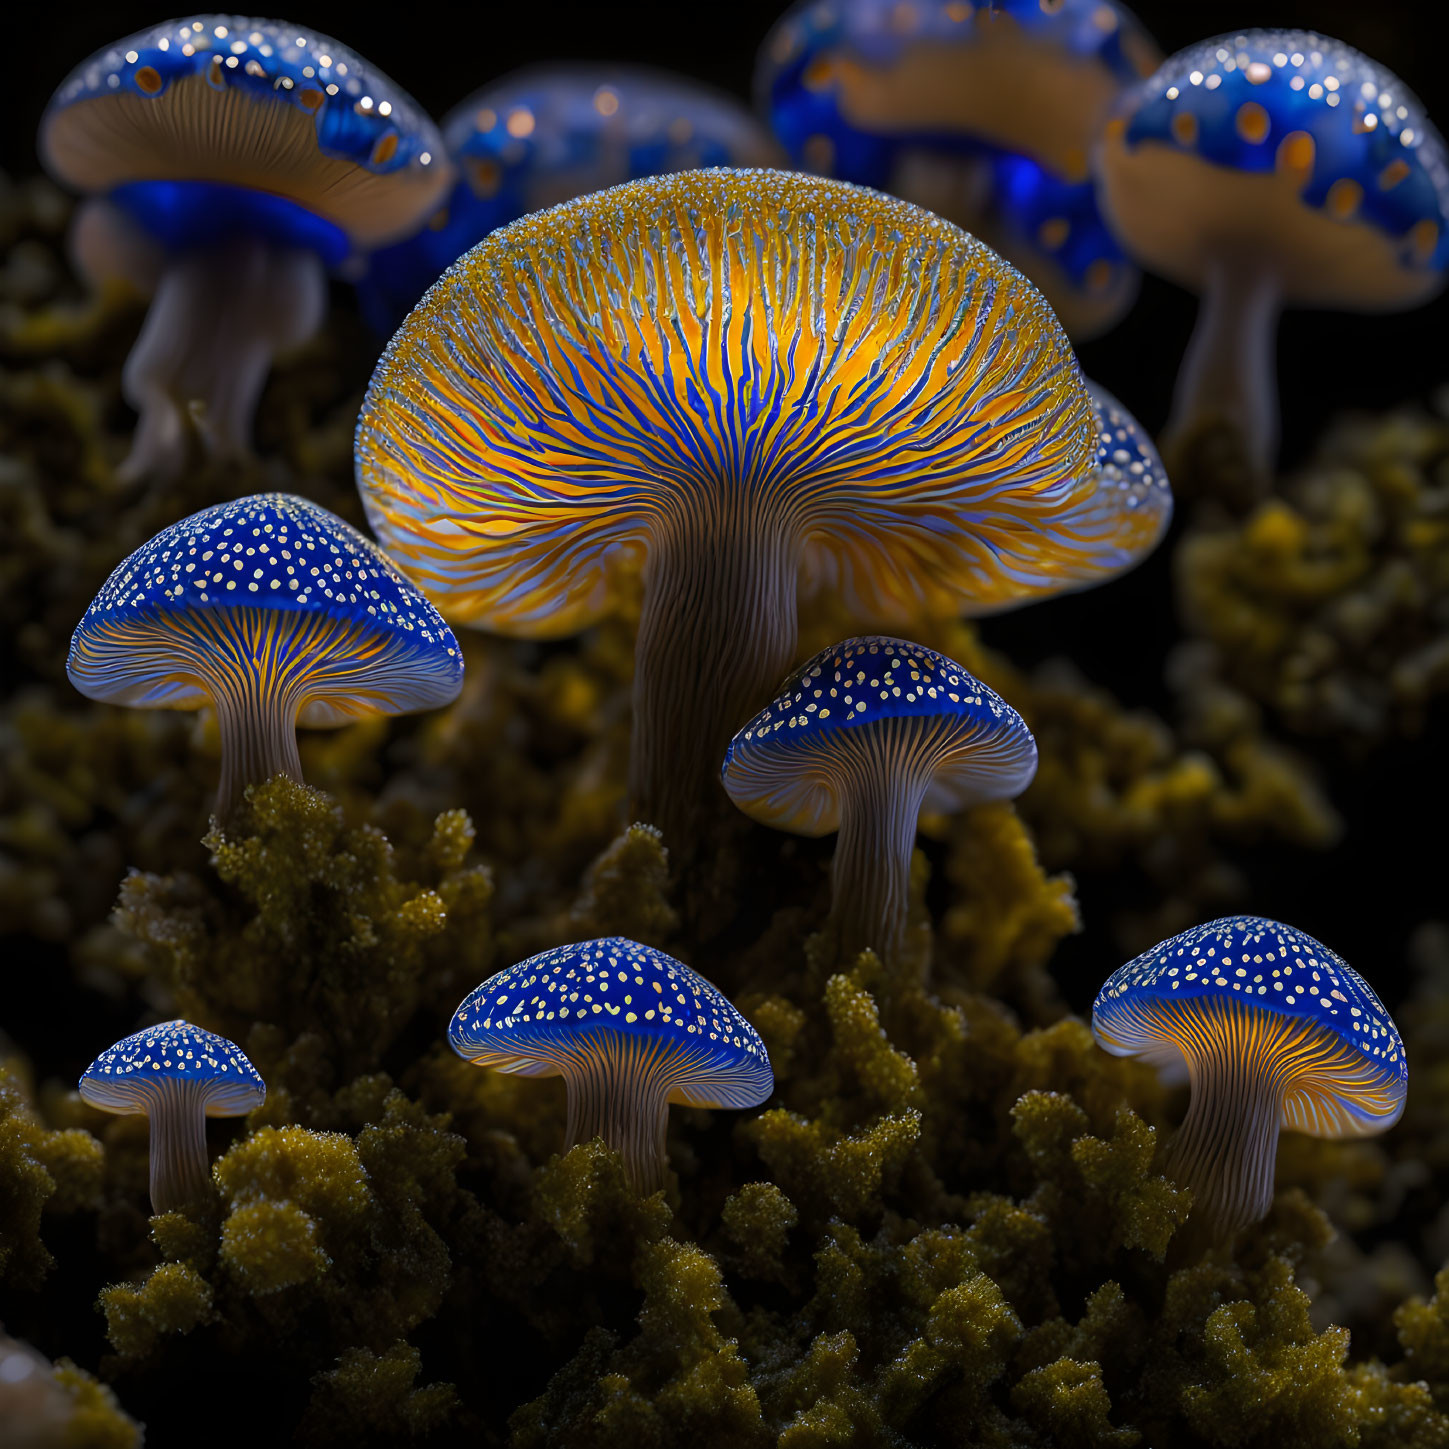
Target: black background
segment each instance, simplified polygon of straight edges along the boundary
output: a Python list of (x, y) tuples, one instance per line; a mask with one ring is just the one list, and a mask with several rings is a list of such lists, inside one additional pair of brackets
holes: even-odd
[[(444, 8), (420, 1), (401, 8), (308, 3), (286, 16), (343, 42), (386, 72), (437, 116), (495, 77), (524, 64), (549, 60), (584, 59), (654, 64), (706, 80), (745, 99), (749, 95), (756, 48), (784, 6), (776, 3), (717, 4), (706, 0), (638, 0), (620, 5), (543, 0)], [(1395, 1003), (1403, 993), (1403, 945), (1413, 927), (1442, 909), (1443, 854), (1433, 822), (1444, 808), (1444, 709), (1419, 741), (1391, 744), (1363, 763), (1347, 763), (1331, 745), (1308, 746), (1328, 772), (1331, 796), (1350, 824), (1344, 843), (1322, 856), (1278, 849), (1248, 860), (1252, 893), (1244, 908), (1293, 922), (1335, 947)], [(1285, 317), (1279, 342), (1285, 466), (1301, 460), (1332, 414), (1427, 397), (1444, 379), (1441, 351), (1449, 300), (1389, 318), (1297, 313)], [(987, 623), (986, 639), (1024, 665), (1065, 654), (1127, 703), (1171, 712), (1161, 673), (1166, 650), (1181, 635), (1169, 604), (1175, 531), (1161, 551), (1136, 574), (1105, 589), (1039, 606)], [(1166, 53), (1217, 33), (1250, 26), (1318, 29), (1343, 39), (1382, 62), (1419, 94), (1432, 118), (1446, 119), (1446, 68), (1430, 6), (1394, 0), (1368, 5), (1329, 0), (1300, 3), (1167, 3), (1135, 7)], [(96, 50), (164, 18), (153, 8), (73, 2), (62, 7), (27, 6), (32, 34), (11, 38), (0, 96), (4, 167), (14, 176), (36, 171), (33, 134), (45, 100), (71, 67)], [(1149, 277), (1133, 315), (1106, 337), (1080, 349), (1085, 370), (1108, 385), (1154, 430), (1165, 417), (1176, 367), (1192, 326), (1193, 299)], [(1067, 944), (1055, 964), (1074, 1005), (1082, 1008), (1112, 965), (1099, 938)]]

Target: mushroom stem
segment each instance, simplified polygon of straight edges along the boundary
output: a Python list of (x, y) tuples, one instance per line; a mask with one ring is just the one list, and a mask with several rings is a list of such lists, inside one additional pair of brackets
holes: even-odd
[(253, 415), (275, 353), (300, 345), (318, 329), (326, 307), (326, 276), (320, 257), (306, 248), (282, 247), (254, 238), (240, 238), (220, 246), (177, 254), (163, 270), (144, 324), (122, 372), (123, 395), (140, 414), (131, 451), (117, 472), (126, 481), (147, 475), (174, 476), (185, 463), (190, 407), (198, 405), (198, 424), (208, 451), (225, 457), (247, 453)]
[(649, 1195), (665, 1186), (668, 1109), (668, 1088), (650, 1069), (647, 1043), (636, 1048), (633, 1042), (609, 1038), (592, 1042), (595, 1050), (572, 1063), (566, 1075), (567, 1113), (565, 1149), (598, 1138), (621, 1154), (627, 1180), (640, 1195)]
[(1190, 1107), (1164, 1158), (1165, 1174), (1193, 1191), (1192, 1219), (1214, 1239), (1223, 1240), (1267, 1215), (1273, 1199), (1276, 1151), (1281, 1122), (1283, 1085), (1261, 1050), (1244, 1052), (1242, 1041), (1229, 1033), (1214, 1033), (1187, 1062), (1191, 1091)]
[(954, 155), (921, 147), (907, 147), (899, 151), (892, 168), (889, 189), (891, 194), (904, 197), (973, 234), (980, 234), (991, 205), (993, 184), (992, 168), (985, 156)]
[(251, 673), (228, 682), (230, 688), (215, 688), (213, 693), (221, 739), (221, 774), (215, 810), (216, 817), (225, 824), (240, 804), (247, 787), (283, 774), (298, 783), (304, 783), (296, 735), (300, 702), (294, 695)]
[(797, 641), (797, 585), (802, 543), (799, 527), (783, 510), (712, 498), (690, 510), (681, 505), (658, 519), (651, 540), (636, 652), (633, 735), (630, 769), (631, 817), (659, 827), (677, 865), (698, 847), (726, 800), (719, 782), (720, 765), (734, 730), (763, 702), (793, 662)]
[(150, 1194), (154, 1214), (167, 1212), (205, 1199), (210, 1189), (210, 1166), (205, 1127), (205, 1097), (190, 1084), (168, 1081), (157, 1084), (157, 1091), (149, 1106), (149, 1134)]
[(1166, 430), (1170, 447), (1182, 448), (1215, 422), (1236, 429), (1246, 462), (1262, 478), (1270, 477), (1276, 456), (1279, 420), (1276, 384), (1276, 335), (1282, 295), (1275, 276), (1247, 262), (1219, 264), (1209, 281), (1201, 303), (1196, 326), (1179, 370), (1171, 419)]
[(852, 957), (869, 947), (889, 966), (901, 955), (908, 913), (910, 869), (920, 811), (931, 776), (912, 740), (920, 733), (912, 720), (890, 720), (846, 735), (850, 745), (842, 757), (843, 775), (839, 780), (841, 819), (832, 869), (832, 906), (828, 924), (843, 956)]

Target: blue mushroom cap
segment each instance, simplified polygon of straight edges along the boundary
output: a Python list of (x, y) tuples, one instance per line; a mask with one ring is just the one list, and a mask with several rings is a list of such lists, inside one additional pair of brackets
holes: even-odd
[(368, 538), (320, 506), (290, 494), (262, 494), (208, 508), (171, 525), (121, 563), (100, 590), (73, 634), (66, 672), (79, 690), (93, 699), (147, 707), (195, 708), (211, 701), (213, 689), (238, 668), (252, 669), (305, 699), (299, 719), (309, 725), (341, 724), (362, 714), (407, 712), (444, 705), (460, 692), (463, 664), (457, 641), (435, 609)]
[(632, 180), (704, 167), (772, 165), (779, 152), (767, 131), (737, 102), (700, 84), (665, 72), (632, 66), (556, 65), (527, 69), (484, 86), (453, 109), (442, 121), (443, 140), (459, 175), (445, 204), (415, 235), (373, 254), (359, 289), (366, 315), (377, 330), (390, 333), (426, 290), (455, 259), (499, 226), (575, 197)]
[(1067, 182), (1030, 157), (1003, 153), (992, 160), (991, 211), (987, 240), (1039, 284), (1074, 341), (1099, 333), (1122, 315), (1136, 296), (1141, 277), (1137, 267), (1129, 260), (1101, 214), (1092, 180)]
[(245, 1115), (265, 1102), (266, 1083), (240, 1048), (230, 1040), (179, 1019), (159, 1024), (132, 1034), (100, 1054), (80, 1078), (79, 1093), (91, 1105), (116, 1113), (147, 1113), (162, 1093), (175, 1092), (178, 1088), (193, 1091), (204, 1099), (206, 1116), (223, 1117)]
[[(897, 152), (904, 145), (967, 153), (998, 149), (1058, 162), (1071, 152), (1074, 165), (1055, 165), (1061, 174), (1085, 173), (1085, 155), (1099, 100), (1150, 72), (1159, 54), (1131, 12), (1113, 0), (1065, 0), (1048, 6), (1039, 0), (996, 0), (989, 5), (950, 0), (837, 0), (830, 4), (799, 0), (776, 25), (761, 50), (755, 85), (760, 107), (795, 164), (843, 179), (887, 189)], [(1051, 155), (1038, 154), (1025, 140), (1038, 134), (1039, 112), (1049, 108), (1055, 113), (1044, 129), (1060, 133), (1059, 118), (1071, 118)], [(996, 78), (1010, 91), (1010, 105), (990, 92)], [(980, 59), (984, 76), (968, 68)]]
[(1098, 383), (1086, 381), (1098, 422), (1098, 447), (1096, 457), (1097, 489), (1080, 510), (1079, 519), (1115, 519), (1121, 525), (1114, 530), (1120, 541), (1120, 567), (1124, 569), (1141, 560), (1165, 532), (1173, 512), (1173, 498), (1167, 474), (1151, 437), (1117, 398)]
[[(1222, 1025), (1221, 1041), (1245, 1059), (1262, 1058), (1265, 1070), (1281, 1070), (1289, 1076), (1283, 1125), (1316, 1135), (1341, 1136), (1383, 1131), (1402, 1115), (1407, 1086), (1407, 1064), (1402, 1041), (1394, 1022), (1370, 986), (1336, 954), (1302, 931), (1267, 918), (1240, 915), (1207, 922), (1167, 940), (1118, 969), (1106, 982), (1093, 1005), (1093, 1031), (1100, 1045), (1113, 1054), (1139, 1056), (1178, 1071), (1200, 1041), (1220, 1035), (1203, 1027), (1208, 1020)], [(1286, 1018), (1296, 1030), (1283, 1030)]]
[[(1098, 164), (1107, 188), (1107, 214), (1130, 250), (1157, 271), (1199, 287), (1217, 244), (1241, 250), (1247, 242), (1276, 263), (1288, 299), (1366, 307), (1419, 298), (1433, 289), (1449, 262), (1449, 171), (1442, 139), (1412, 92), (1385, 68), (1343, 43), (1311, 32), (1262, 30), (1221, 36), (1181, 51), (1124, 97)], [(1345, 250), (1355, 229), (1369, 234), (1357, 251)], [(1209, 241), (1195, 247), (1185, 228), (1205, 234)], [(1275, 183), (1287, 200), (1274, 199)]]
[(529, 1076), (570, 1075), (599, 1060), (624, 1061), (637, 1070), (646, 1070), (667, 1085), (670, 1102), (705, 1107), (747, 1108), (765, 1101), (774, 1087), (767, 1051), (755, 1030), (711, 983), (664, 952), (614, 936), (545, 951), (493, 976), (462, 1001), (449, 1027), (449, 1042), (460, 1057), (504, 1072)]
[(57, 90), (42, 120), (39, 145), (51, 173), (80, 191), (105, 193), (168, 247), (220, 240), (240, 230), (317, 250), (332, 262), (351, 245), (371, 246), (402, 233), (435, 204), (450, 176), (437, 127), (405, 92), (346, 48), (306, 27), (231, 15), (213, 15), (161, 24), (117, 42), (80, 65)]
[(1014, 798), (1032, 781), (1037, 765), (1036, 742), (1018, 712), (954, 661), (924, 646), (893, 638), (866, 636), (835, 645), (814, 656), (787, 681), (777, 698), (733, 737), (721, 769), (724, 788), (738, 807), (764, 824), (803, 835), (824, 835), (840, 828), (842, 780), (853, 768), (848, 747), (868, 734), (880, 736), (882, 760), (926, 762), (932, 774), (923, 802), (928, 809), (955, 810), (983, 801)]

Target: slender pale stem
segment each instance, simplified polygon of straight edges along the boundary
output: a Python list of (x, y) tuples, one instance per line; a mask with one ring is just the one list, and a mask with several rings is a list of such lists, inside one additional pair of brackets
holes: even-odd
[(253, 238), (239, 238), (218, 247), (180, 253), (163, 270), (145, 322), (122, 372), (123, 396), (140, 413), (132, 449), (119, 471), (124, 478), (175, 475), (185, 462), (190, 406), (198, 405), (200, 431), (209, 451), (224, 456), (248, 452), (253, 415), (275, 355), (308, 339), (320, 326), (326, 306), (326, 275), (321, 259), (308, 249), (282, 247)]
[(668, 1084), (644, 1065), (621, 1063), (621, 1053), (609, 1052), (571, 1064), (566, 1076), (567, 1100), (566, 1148), (598, 1138), (621, 1153), (627, 1178), (640, 1195), (649, 1195), (665, 1186), (668, 1109)]
[(1205, 1044), (1202, 1052), (1187, 1060), (1192, 1093), (1188, 1113), (1164, 1160), (1167, 1175), (1193, 1191), (1192, 1217), (1211, 1237), (1223, 1239), (1265, 1216), (1271, 1206), (1284, 1086), (1272, 1061), (1230, 1039)]
[(1215, 422), (1226, 423), (1239, 434), (1247, 463), (1261, 475), (1269, 477), (1276, 457), (1279, 423), (1276, 378), (1276, 337), (1282, 293), (1275, 277), (1248, 261), (1218, 266), (1202, 299), (1195, 329), (1179, 371), (1173, 411), (1167, 430), (1169, 446), (1180, 447)]
[(210, 1163), (206, 1139), (205, 1093), (192, 1083), (170, 1082), (160, 1084), (149, 1109), (150, 1161), (150, 1194), (154, 1213), (164, 1213), (205, 1199), (210, 1189)]
[(216, 816), (225, 823), (240, 804), (247, 787), (281, 775), (303, 784), (302, 770), (295, 731), (301, 702), (294, 693), (281, 688), (254, 671), (213, 692), (221, 738), (221, 775), (216, 804)]
[(696, 849), (725, 800), (719, 778), (725, 748), (736, 729), (767, 702), (793, 662), (797, 640), (797, 583), (802, 544), (799, 527), (789, 514), (743, 501), (708, 498), (686, 500), (656, 523), (651, 542), (637, 646), (630, 786), (632, 816), (659, 827), (677, 863)]
[(832, 909), (829, 923), (843, 955), (852, 956), (869, 947), (888, 965), (896, 964), (903, 946), (909, 906), (910, 867), (921, 806), (931, 778), (932, 752), (926, 737), (934, 733), (929, 721), (902, 719), (842, 732), (838, 782), (841, 804), (841, 822), (832, 869)]

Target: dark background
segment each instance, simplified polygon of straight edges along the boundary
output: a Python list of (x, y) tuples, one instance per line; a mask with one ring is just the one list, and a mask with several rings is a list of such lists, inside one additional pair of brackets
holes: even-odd
[[(589, 59), (651, 64), (694, 75), (742, 98), (749, 97), (755, 52), (784, 4), (659, 0), (523, 3), (365, 8), (311, 0), (287, 15), (337, 39), (388, 73), (437, 117), (487, 81), (525, 64), (550, 60)], [(1253, 893), (1244, 907), (1293, 922), (1337, 948), (1395, 1003), (1403, 993), (1403, 945), (1414, 926), (1443, 908), (1442, 854), (1424, 846), (1423, 820), (1442, 808), (1447, 713), (1443, 708), (1420, 740), (1388, 745), (1366, 761), (1348, 762), (1330, 745), (1305, 745), (1327, 773), (1331, 797), (1350, 825), (1344, 843), (1322, 856), (1281, 849), (1247, 860)], [(1301, 460), (1333, 414), (1425, 398), (1445, 380), (1440, 354), (1449, 300), (1388, 318), (1295, 312), (1283, 319), (1279, 359), (1286, 467)], [(1171, 557), (1181, 518), (1171, 538), (1140, 571), (1117, 584), (988, 622), (985, 638), (1024, 665), (1063, 654), (1130, 705), (1173, 710), (1161, 673), (1166, 650), (1181, 636), (1170, 606)], [(1241, 3), (1158, 3), (1135, 7), (1166, 53), (1221, 32), (1252, 26), (1319, 29), (1355, 45), (1402, 78), (1441, 122), (1449, 115), (1449, 76), (1434, 42), (1431, 7), (1408, 0)], [(0, 158), (12, 176), (33, 173), (35, 124), (53, 87), (88, 54), (165, 17), (157, 8), (80, 2), (63, 7), (34, 6), (35, 32), (21, 45), (11, 35), (5, 84), (0, 90)], [(1192, 328), (1193, 299), (1149, 277), (1133, 314), (1111, 334), (1080, 349), (1085, 370), (1111, 387), (1154, 431), (1166, 416), (1176, 365)], [(1068, 943), (1056, 964), (1074, 1006), (1086, 1006), (1103, 964), (1101, 939)]]

